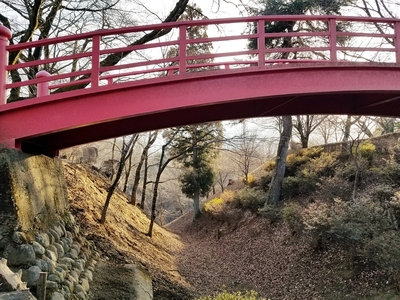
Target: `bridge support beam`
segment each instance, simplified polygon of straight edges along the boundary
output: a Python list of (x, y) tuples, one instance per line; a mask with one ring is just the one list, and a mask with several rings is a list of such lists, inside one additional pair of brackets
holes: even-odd
[(6, 99), (6, 87), (7, 77), (8, 53), (6, 49), (9, 43), (9, 39), (11, 38), (12, 34), (10, 30), (7, 27), (0, 25), (0, 105), (2, 104), (6, 104), (7, 100)]

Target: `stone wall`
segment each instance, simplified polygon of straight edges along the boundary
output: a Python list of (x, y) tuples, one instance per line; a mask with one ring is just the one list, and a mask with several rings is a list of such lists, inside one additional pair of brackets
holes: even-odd
[(7, 259), (8, 266), (15, 270), (22, 269), (23, 273), (22, 280), (28, 283), (28, 286), (34, 294), (40, 272), (48, 272), (47, 291), (47, 298), (52, 300), (65, 299), (86, 299), (95, 262), (93, 258), (96, 254), (91, 243), (85, 239), (69, 210), (67, 191), (64, 179), (62, 165), (59, 160), (43, 156), (32, 156), (13, 149), (0, 149), (0, 257)]

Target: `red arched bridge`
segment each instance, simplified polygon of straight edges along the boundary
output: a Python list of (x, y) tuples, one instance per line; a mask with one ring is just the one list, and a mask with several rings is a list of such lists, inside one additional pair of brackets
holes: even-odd
[[(41, 40), (9, 46), (10, 32), (4, 27), (0, 27), (0, 141), (4, 146), (21, 148), (25, 152), (53, 154), (59, 149), (98, 140), (161, 128), (211, 121), (267, 116), (309, 114), (338, 114), (400, 116), (400, 20), (395, 19), (331, 16), (268, 16), (179, 22), (105, 30)], [(294, 31), (266, 32), (268, 30), (246, 30), (250, 24), (252, 28), (265, 28), (277, 22), (295, 22)], [(267, 47), (269, 41), (289, 41), (291, 46)], [(191, 35), (192, 28), (207, 29), (208, 34)], [(41, 51), (40, 60), (29, 59), (34, 51)], [(148, 43), (143, 44), (140, 38), (146, 35), (154, 38)], [(248, 47), (249, 41), (255, 45), (252, 50)], [(235, 33), (231, 28), (241, 28)], [(160, 32), (169, 33), (161, 37)]]

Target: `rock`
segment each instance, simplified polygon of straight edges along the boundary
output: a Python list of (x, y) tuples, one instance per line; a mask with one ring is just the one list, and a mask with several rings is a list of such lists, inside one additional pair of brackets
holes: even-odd
[(58, 250), (56, 246), (55, 245), (56, 243), (51, 245), (47, 248), (47, 250), (51, 251), (56, 254), (57, 258), (59, 257), (58, 252)]
[(4, 251), (3, 256), (8, 260), (8, 264), (9, 266), (32, 265), (34, 264), (36, 259), (36, 255), (32, 245), (26, 244), (16, 245), (8, 244), (5, 250)]
[(58, 263), (57, 266), (57, 268), (59, 268), (65, 271), (69, 270), (70, 268), (69, 269), (68, 265), (60, 263)]
[(49, 293), (53, 293), (57, 291), (58, 291), (58, 283), (54, 281), (47, 280), (46, 287), (46, 288)]
[(65, 280), (63, 283), (62, 281), (62, 285), (67, 287), (71, 294), (72, 293), (74, 292), (74, 281), (69, 279)]
[(40, 233), (42, 234), (37, 234), (35, 237), (36, 242), (37, 242), (43, 246), (43, 247), (47, 248), (50, 244), (50, 239), (47, 233)]
[(75, 269), (77, 269), (82, 272), (84, 271), (85, 261), (84, 261), (80, 259), (76, 261), (72, 264), (72, 267)]
[(76, 259), (78, 259), (78, 252), (74, 249), (70, 249), (70, 250), (65, 256), (75, 260)]
[(79, 254), (81, 250), (80, 245), (78, 243), (74, 242), (73, 242), (71, 246), (71, 250), (73, 249)]
[(61, 278), (57, 275), (59, 274), (49, 274), (48, 276), (48, 280), (55, 282), (59, 284), (62, 282)]
[(27, 282), (27, 284), (30, 288), (30, 286), (35, 286), (37, 283), (39, 279), (39, 276), (42, 271), (40, 267), (35, 265), (36, 266), (32, 266), (25, 272), (25, 276), (23, 276), (23, 281)]
[(75, 294), (77, 294), (81, 292), (84, 292), (84, 287), (83, 289), (82, 285), (78, 284), (76, 285), (75, 286), (75, 291), (74, 289)]
[(53, 229), (61, 239), (62, 235), (63, 236), (65, 231), (62, 229), (60, 225), (57, 225), (53, 227)]
[(62, 294), (58, 292), (54, 292), (51, 298), (51, 300), (64, 300), (65, 298)]
[(80, 282), (83, 289), (86, 294), (89, 291), (90, 287), (88, 279), (84, 278), (82, 278)]
[(59, 259), (63, 257), (65, 253), (64, 248), (60, 243), (54, 243), (54, 245), (53, 245), (57, 250), (58, 257)]
[(79, 270), (78, 272), (75, 268), (74, 270), (71, 270), (70, 273), (70, 278), (71, 276), (74, 280), (74, 281), (78, 282), (79, 280), (80, 275)]
[(35, 240), (32, 244), (32, 246), (37, 257), (41, 257), (43, 256), (45, 252), (45, 248), (39, 243), (36, 241)]
[(25, 233), (21, 232), (15, 231), (12, 236), (11, 239), (14, 242), (18, 244), (26, 243), (28, 242)]
[(53, 262), (57, 262), (58, 259), (57, 254), (50, 250), (46, 250), (45, 253), (46, 257), (47, 257), (53, 261)]
[(91, 271), (87, 269), (86, 271), (85, 269), (84, 275), (89, 281), (93, 281), (93, 275), (92, 271)]
[(68, 238), (69, 237), (65, 237), (60, 240), (60, 244), (64, 247), (64, 251), (66, 254), (69, 250), (72, 243), (72, 239)]
[(27, 290), (23, 291), (18, 291), (4, 294), (0, 294), (0, 300), (38, 300)]
[(55, 266), (54, 262), (50, 259), (48, 257), (44, 256), (43, 259), (36, 259), (35, 264), (37, 266), (44, 272), (53, 272)]
[(79, 300), (86, 300), (87, 299), (86, 295), (83, 291), (76, 294), (76, 295)]
[(71, 293), (71, 292), (68, 286), (64, 284), (64, 281), (62, 284), (62, 291), (64, 295), (70, 295)]
[(72, 242), (73, 238), (73, 233), (72, 235), (71, 231), (66, 231), (65, 236), (65, 238), (70, 239)]
[(65, 265), (70, 269), (72, 268), (72, 264), (75, 262), (72, 258), (66, 257), (64, 257), (59, 260), (59, 264), (64, 265)]
[(54, 241), (54, 242), (50, 244), (53, 244), (55, 242), (59, 242), (59, 241), (61, 237), (54, 229), (49, 229), (49, 233), (52, 237), (53, 235)]

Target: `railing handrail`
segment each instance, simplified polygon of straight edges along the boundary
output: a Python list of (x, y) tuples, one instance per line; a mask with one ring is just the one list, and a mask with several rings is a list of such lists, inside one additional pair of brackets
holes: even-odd
[(155, 30), (159, 30), (191, 25), (197, 26), (214, 25), (253, 22), (260, 20), (269, 21), (282, 21), (309, 20), (322, 21), (332, 19), (343, 21), (365, 22), (376, 23), (393, 23), (400, 22), (400, 19), (392, 18), (363, 17), (357, 16), (320, 15), (322, 16), (308, 15), (269, 15), (267, 16), (260, 16), (214, 19), (194, 20), (171, 22), (147, 25), (131, 26), (113, 29), (104, 29), (73, 35), (69, 35), (22, 43), (7, 46), (7, 50), (11, 52), (29, 48), (73, 41), (90, 38), (96, 36), (118, 35), (122, 34)]
[[(256, 39), (262, 42), (266, 38), (281, 37), (315, 36), (329, 38), (329, 46), (323, 45), (313, 47), (293, 48), (266, 48), (264, 43), (259, 41), (257, 50), (237, 51), (237, 55), (254, 55), (258, 58), (253, 62), (263, 68), (267, 62), (265, 55), (269, 53), (291, 52), (296, 53), (318, 51), (328, 51), (330, 59), (325, 62), (338, 62), (338, 51), (352, 50), (361, 52), (363, 51), (396, 52), (396, 62), (400, 63), (400, 19), (350, 16), (325, 15), (321, 16), (305, 15), (274, 15), (272, 16), (259, 16), (172, 22), (148, 25), (99, 30), (90, 32), (67, 36), (56, 37), (13, 45), (1, 45), (0, 54), (5, 54), (32, 48), (90, 39), (92, 40), (92, 48), (86, 52), (21, 63), (3, 67), (0, 62), (0, 69), (8, 71), (54, 63), (66, 62), (70, 60), (86, 57), (90, 57), (92, 67), (83, 70), (61, 74), (50, 77), (44, 77), (26, 80), (9, 84), (0, 83), (0, 99), (6, 97), (6, 89), (15, 88), (37, 84), (48, 83), (48, 81), (58, 80), (90, 73), (91, 88), (95, 89), (99, 84), (99, 80), (107, 80), (108, 84), (112, 83), (113, 79), (140, 73), (132, 71), (120, 74), (102, 76), (101, 74), (108, 71), (116, 71), (125, 67), (101, 66), (100, 56), (113, 53), (129, 52), (146, 49), (157, 48), (176, 45), (179, 49), (176, 57), (150, 60), (154, 63), (143, 63), (142, 66), (174, 62), (178, 64), (171, 69), (165, 66), (154, 71), (155, 72), (176, 70), (181, 74), (185, 73), (189, 69), (193, 69), (193, 64), (188, 64), (188, 61), (196, 59), (211, 59), (221, 57), (229, 57), (232, 52), (213, 54), (189, 55), (186, 50), (186, 46), (197, 43), (207, 43), (239, 40), (239, 35), (193, 39), (187, 39), (186, 34), (186, 27), (243, 23), (256, 23), (260, 27), (264, 27), (267, 22), (280, 21), (323, 21), (328, 23), (328, 30), (319, 32), (299, 32), (265, 33), (264, 30), (254, 33), (245, 34), (242, 39)], [(154, 42), (141, 45), (130, 44), (124, 47), (120, 45), (116, 48), (106, 49), (101, 48), (101, 37), (116, 36), (131, 33), (146, 32), (156, 30), (170, 30), (168, 29), (179, 29), (175, 40), (164, 42)], [(337, 45), (337, 39), (343, 37), (394, 38), (393, 48), (343, 47)], [(337, 22), (381, 23), (393, 24), (392, 30), (388, 32), (341, 32), (336, 29)], [(220, 62), (220, 66), (228, 67), (235, 63), (232, 61)], [(64, 85), (71, 85), (84, 83), (78, 80)], [(252, 64), (250, 60), (244, 60), (243, 65)], [(218, 66), (214, 61), (208, 66)], [(196, 63), (201, 67), (208, 64)], [(145, 70), (142, 75), (152, 72)], [(287, 63), (288, 59), (284, 59), (281, 63)], [(270, 61), (276, 64), (276, 59)], [(138, 66), (131, 64), (130, 68)], [(319, 64), (322, 60), (315, 60)], [(58, 87), (64, 84), (53, 85)], [(41, 96), (45, 95), (41, 91)], [(242, 64), (238, 61), (238, 65)]]

